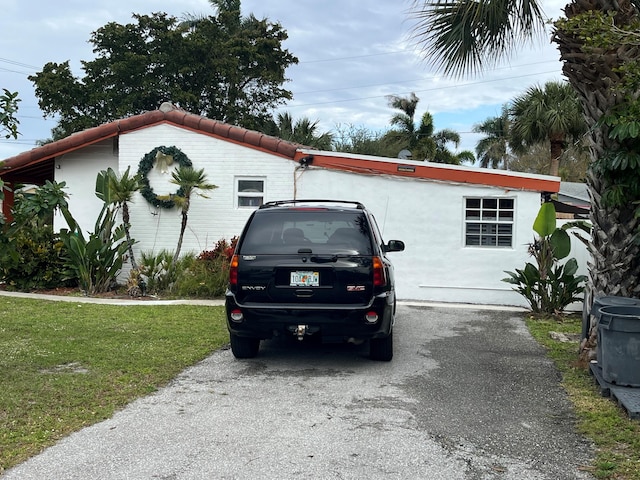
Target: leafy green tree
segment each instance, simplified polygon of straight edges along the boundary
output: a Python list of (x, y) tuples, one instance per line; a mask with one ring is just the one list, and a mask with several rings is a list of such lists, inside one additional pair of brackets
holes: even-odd
[(266, 133), (279, 138), (306, 146), (314, 147), (323, 150), (330, 150), (332, 142), (332, 135), (326, 132), (322, 133), (318, 133), (318, 120), (314, 121), (304, 117), (294, 121), (290, 113), (285, 112), (278, 114), (274, 121), (270, 122), (268, 126), (264, 129)]
[(212, 5), (217, 8), (216, 15), (183, 22), (162, 12), (149, 15), (133, 15), (134, 23), (123, 25), (111, 21), (91, 34), (90, 42), (97, 57), (93, 60), (82, 62), (83, 78), (75, 78), (67, 61), (62, 63), (48, 62), (41, 71), (29, 77), (34, 84), (40, 107), (46, 116), (56, 116), (60, 121), (52, 133), (54, 139), (113, 120), (155, 109), (164, 101), (170, 101), (188, 111), (221, 121), (250, 128), (263, 124), (270, 118), (271, 110), (292, 97), (291, 92), (283, 88), (286, 68), (298, 60), (281, 46), (288, 36), (280, 24), (241, 15), (240, 0), (213, 0)]
[(197, 170), (191, 167), (181, 166), (173, 171), (171, 183), (178, 185), (183, 193), (182, 195), (176, 195), (174, 198), (175, 204), (181, 208), (181, 227), (177, 247), (173, 259), (173, 265), (177, 264), (181, 249), (184, 235), (188, 220), (188, 212), (190, 208), (191, 198), (194, 193), (204, 198), (209, 198), (202, 193), (198, 192), (200, 190), (211, 190), (218, 187), (207, 182), (207, 179), (203, 169)]
[(486, 135), (479, 140), (476, 146), (476, 154), (481, 167), (486, 168), (490, 167), (496, 169), (501, 168), (508, 171), (512, 155), (509, 148), (510, 134), (510, 121), (508, 108), (505, 104), (502, 109), (501, 115), (496, 117), (491, 117), (473, 127), (473, 132)]
[[(637, 32), (640, 28), (640, 5), (634, 0), (611, 1), (607, 0), (570, 0), (564, 10), (565, 17), (554, 22), (553, 42), (558, 46), (565, 76), (576, 91), (583, 109), (588, 133), (586, 139), (592, 155), (592, 166), (586, 178), (592, 199), (591, 220), (593, 227), (590, 249), (592, 256), (589, 273), (590, 292), (595, 295), (640, 296), (640, 242), (636, 241), (640, 223), (640, 215), (636, 215), (640, 198), (640, 158), (637, 153), (640, 146), (640, 67), (637, 57), (638, 41)], [(412, 16), (418, 21), (415, 32), (424, 42), (424, 53), (445, 73), (456, 76), (480, 71), (508, 55), (515, 46), (544, 31), (545, 18), (539, 0), (486, 0), (466, 1), (444, 0), (415, 0)]]
[(368, 155), (381, 156), (396, 156), (399, 151), (397, 147), (392, 149), (395, 154), (388, 155), (382, 144), (383, 133), (375, 132), (365, 127), (350, 124), (346, 125), (336, 125), (335, 132), (332, 136), (332, 150), (339, 152)]
[(525, 152), (526, 148), (538, 143), (548, 141), (550, 146), (549, 157), (550, 168), (547, 174), (559, 176), (560, 161), (567, 145), (580, 139), (586, 132), (586, 126), (580, 104), (576, 92), (567, 82), (548, 82), (542, 87), (536, 85), (531, 87), (523, 94), (514, 99), (510, 106), (511, 126), (510, 130), (511, 136), (510, 143), (512, 150), (521, 153)]
[(18, 130), (19, 121), (15, 115), (16, 115), (18, 108), (18, 103), (21, 101), (18, 97), (18, 92), (11, 92), (6, 89), (2, 89), (4, 91), (0, 96), (0, 133), (7, 139), (12, 138), (17, 139), (19, 133)]

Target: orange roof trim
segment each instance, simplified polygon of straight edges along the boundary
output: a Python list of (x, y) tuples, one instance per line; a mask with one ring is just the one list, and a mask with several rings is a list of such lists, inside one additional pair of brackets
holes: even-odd
[(361, 174), (380, 175), (387, 175), (420, 179), (482, 185), (518, 190), (525, 190), (556, 193), (560, 190), (560, 178), (551, 176), (526, 174), (515, 172), (474, 167), (459, 166), (417, 161), (401, 161), (379, 157), (367, 157), (362, 155), (344, 156), (330, 152), (318, 152), (311, 150), (298, 150), (294, 160), (299, 161), (305, 157), (312, 156), (311, 166), (342, 170)]

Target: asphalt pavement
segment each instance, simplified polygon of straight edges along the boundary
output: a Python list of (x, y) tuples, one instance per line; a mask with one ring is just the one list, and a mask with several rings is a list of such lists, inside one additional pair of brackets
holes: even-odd
[(236, 360), (226, 348), (183, 372), (166, 387), (125, 407), (110, 419), (70, 435), (33, 458), (5, 472), (1, 480), (238, 479), (294, 479), (561, 480), (593, 478), (586, 471), (593, 454), (593, 446), (576, 431), (574, 414), (560, 383), (560, 375), (525, 328), (522, 312), (474, 307), (404, 303), (399, 305), (395, 333), (395, 357), (391, 363), (370, 361), (366, 345), (326, 345), (286, 338), (263, 342), (257, 359)]

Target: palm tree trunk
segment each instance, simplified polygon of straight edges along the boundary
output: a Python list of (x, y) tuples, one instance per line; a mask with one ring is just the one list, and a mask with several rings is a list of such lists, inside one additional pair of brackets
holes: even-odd
[(133, 270), (139, 269), (135, 260), (133, 249), (132, 247), (133, 243), (131, 240), (130, 229), (130, 216), (127, 202), (123, 202), (122, 206), (123, 224), (125, 232), (126, 240), (128, 243), (128, 250), (130, 258), (131, 264)]
[(174, 252), (173, 262), (174, 266), (176, 264), (179, 258), (180, 253), (183, 241), (184, 233), (186, 229), (188, 217), (187, 211), (183, 209), (182, 214), (181, 227), (178, 242), (175, 253)]
[[(591, 257), (587, 289), (585, 300), (606, 295), (632, 297), (640, 297), (640, 245), (634, 241), (634, 235), (640, 226), (635, 214), (635, 206), (631, 201), (617, 207), (603, 202), (603, 195), (609, 186), (608, 181), (591, 169), (587, 175), (587, 184), (591, 202), (590, 219), (592, 226), (592, 240), (589, 245)], [(619, 146), (610, 138), (608, 128), (604, 125), (596, 125), (602, 115), (624, 100), (624, 95), (613, 95), (609, 93), (622, 83), (622, 71), (617, 69), (625, 59), (636, 58), (637, 46), (621, 45), (612, 51), (593, 48), (586, 48), (582, 39), (558, 28), (553, 38), (560, 51), (564, 74), (581, 97), (583, 109), (589, 132), (588, 142), (593, 163)], [(568, 19), (590, 10), (611, 11), (617, 12), (614, 21), (619, 28), (633, 20), (633, 9), (628, 0), (614, 2), (607, 0), (573, 0), (564, 10)], [(590, 338), (595, 338), (596, 325), (591, 325)], [(590, 311), (591, 305), (585, 305), (586, 311)], [(584, 357), (588, 356), (588, 351), (583, 351)], [(587, 349), (594, 346), (587, 344)]]
[(562, 156), (564, 143), (564, 135), (560, 138), (550, 138), (550, 148), (551, 158), (550, 171), (550, 175), (555, 176), (559, 176), (559, 172), (560, 158)]

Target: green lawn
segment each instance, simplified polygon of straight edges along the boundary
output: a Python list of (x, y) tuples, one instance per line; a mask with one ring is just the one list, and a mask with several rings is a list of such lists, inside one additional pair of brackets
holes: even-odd
[(229, 341), (222, 307), (174, 305), (170, 306), (127, 306), (58, 302), (7, 297), (0, 297), (0, 472), (30, 457), (69, 433), (107, 418), (134, 399), (152, 392), (168, 382), (186, 367), (196, 363)]

